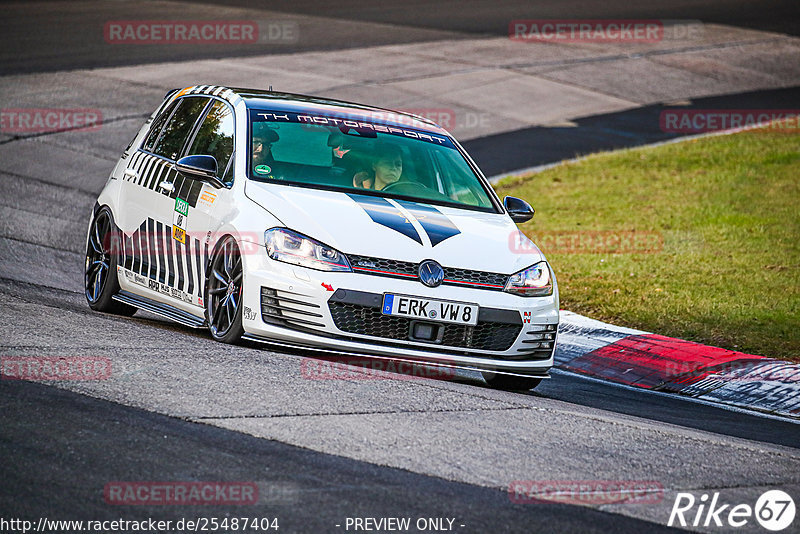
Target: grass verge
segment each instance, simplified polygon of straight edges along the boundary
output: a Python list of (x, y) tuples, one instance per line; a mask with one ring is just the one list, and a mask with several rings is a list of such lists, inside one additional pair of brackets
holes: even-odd
[(494, 187), (500, 196), (509, 195), (526, 199), (536, 208), (536, 216), (520, 229), (538, 244), (552, 265), (558, 279), (562, 308), (615, 324), (755, 354), (800, 362), (800, 133), (795, 129), (766, 128), (654, 147), (599, 154), (522, 178), (507, 178)]

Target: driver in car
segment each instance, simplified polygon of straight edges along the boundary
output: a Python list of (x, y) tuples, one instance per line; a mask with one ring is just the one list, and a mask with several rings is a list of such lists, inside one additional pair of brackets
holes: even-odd
[(403, 167), (402, 152), (398, 146), (390, 143), (380, 143), (376, 147), (373, 153), (373, 158), (370, 170), (358, 172), (353, 176), (353, 186), (366, 189), (382, 190), (399, 181), (403, 171)]

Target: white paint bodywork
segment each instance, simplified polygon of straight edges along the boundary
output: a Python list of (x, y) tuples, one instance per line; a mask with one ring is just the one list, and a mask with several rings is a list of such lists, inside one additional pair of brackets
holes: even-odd
[[(553, 365), (553, 359), (530, 361), (497, 360), (498, 353), (469, 349), (470, 355), (441, 353), (441, 346), (409, 341), (392, 340), (390, 345), (385, 340), (338, 331), (328, 311), (327, 302), (336, 289), (354, 290), (378, 294), (393, 293), (446, 300), (476, 303), (483, 308), (514, 310), (534, 324), (557, 324), (559, 320), (558, 291), (556, 283), (551, 297), (522, 297), (504, 292), (444, 285), (431, 289), (415, 279), (397, 279), (352, 272), (322, 272), (269, 259), (264, 244), (264, 231), (274, 227), (287, 227), (333, 247), (344, 253), (414, 262), (432, 258), (446, 267), (512, 274), (545, 259), (536, 247), (529, 247), (521, 254), (512, 249), (517, 227), (506, 213), (489, 213), (436, 205), (437, 209), (454, 223), (460, 233), (432, 247), (426, 233), (421, 231), (422, 245), (398, 232), (373, 222), (367, 212), (345, 193), (247, 180), (248, 119), (246, 102), (236, 95), (223, 99), (225, 93), (212, 88), (204, 95), (215, 94), (233, 107), (235, 113), (234, 180), (231, 187), (218, 189), (204, 183), (202, 191), (214, 194), (214, 204), (189, 207), (187, 235), (212, 252), (216, 244), (228, 234), (235, 237), (242, 253), (244, 269), (242, 308), (251, 310), (242, 317), (246, 334), (287, 343), (400, 358), (432, 361), (475, 368), (542, 375)], [(119, 161), (97, 202), (110, 207), (117, 225), (127, 237), (132, 235), (147, 216), (170, 226), (173, 200), (156, 190), (138, 186), (125, 179), (126, 169), (148, 133), (155, 111)], [(302, 294), (305, 300), (319, 304), (324, 336), (265, 323), (261, 317), (261, 286)], [(121, 289), (176, 308), (204, 320), (203, 293), (205, 273), (199, 273), (192, 302), (170, 294), (166, 287), (150, 288), (119, 269), (118, 276)], [(506, 354), (516, 354), (518, 348), (524, 347), (525, 327), (520, 334)], [(446, 131), (422, 122), (418, 126), (449, 137)]]

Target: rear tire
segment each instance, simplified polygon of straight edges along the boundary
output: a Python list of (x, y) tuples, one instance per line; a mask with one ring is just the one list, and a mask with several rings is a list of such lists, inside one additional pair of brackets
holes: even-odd
[(87, 248), (84, 274), (86, 299), (91, 309), (102, 312), (128, 316), (133, 316), (138, 309), (124, 303), (113, 300), (113, 296), (121, 290), (117, 276), (117, 258), (120, 245), (120, 230), (116, 227), (109, 207), (103, 207), (96, 214), (91, 224), (87, 238)]
[(497, 389), (513, 391), (528, 391), (538, 386), (542, 380), (541, 378), (515, 376), (500, 374), (492, 372), (482, 372), (483, 378), (490, 387)]

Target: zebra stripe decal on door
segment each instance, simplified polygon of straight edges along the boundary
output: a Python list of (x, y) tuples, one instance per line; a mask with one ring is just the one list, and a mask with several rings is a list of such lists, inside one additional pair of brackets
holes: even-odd
[[(163, 158), (138, 150), (133, 156), (128, 167), (133, 173), (125, 173), (123, 180), (167, 196), (173, 199), (179, 197), (186, 200), (191, 207), (195, 207), (204, 183), (186, 178), (176, 171), (172, 162)], [(174, 188), (171, 193), (158, 188), (158, 185), (163, 182), (173, 183)]]
[(129, 237), (123, 233), (118, 264), (128, 280), (153, 290), (202, 307), (205, 281), (204, 268), (208, 263), (209, 251), (207, 243), (203, 244), (195, 237), (187, 235), (184, 244), (172, 239), (172, 227), (148, 217)]

